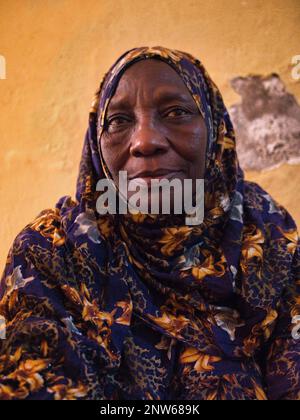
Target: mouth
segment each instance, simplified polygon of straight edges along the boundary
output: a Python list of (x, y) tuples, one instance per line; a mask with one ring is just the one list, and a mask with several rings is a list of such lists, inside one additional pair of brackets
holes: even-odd
[(183, 170), (174, 170), (160, 169), (162, 170), (152, 171), (146, 171), (140, 172), (129, 177), (129, 180), (142, 179), (148, 183), (150, 183), (152, 179), (157, 180), (168, 179), (166, 180), (179, 179), (184, 179), (186, 176), (186, 172)]

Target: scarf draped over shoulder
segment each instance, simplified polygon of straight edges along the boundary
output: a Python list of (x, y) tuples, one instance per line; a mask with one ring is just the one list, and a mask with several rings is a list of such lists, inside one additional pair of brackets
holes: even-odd
[[(0, 399), (88, 399), (111, 400), (123, 399), (162, 400), (170, 399), (213, 400), (300, 399), (300, 261), (298, 235), (295, 224), (288, 212), (256, 184), (245, 181), (237, 160), (234, 130), (220, 93), (200, 61), (189, 54), (161, 47), (141, 47), (125, 52), (104, 76), (94, 98), (90, 111), (77, 182), (76, 198), (65, 196), (59, 199), (54, 208), (43, 211), (17, 235), (10, 249), (0, 286)], [(185, 226), (178, 220), (139, 214), (135, 216), (99, 215), (96, 209), (98, 179), (111, 178), (101, 154), (101, 136), (105, 122), (105, 112), (123, 72), (134, 62), (150, 58), (162, 59), (178, 72), (194, 99), (206, 123), (208, 136), (205, 176), (205, 218), (199, 226)]]

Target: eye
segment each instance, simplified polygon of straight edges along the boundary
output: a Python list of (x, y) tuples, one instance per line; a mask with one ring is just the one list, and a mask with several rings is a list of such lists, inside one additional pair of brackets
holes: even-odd
[(128, 116), (118, 115), (117, 115), (106, 120), (105, 125), (105, 129), (109, 132), (113, 132), (123, 128), (130, 122), (130, 118)]
[(180, 117), (188, 115), (190, 115), (190, 112), (182, 108), (178, 107), (172, 109), (168, 111), (167, 111), (165, 115), (168, 117), (173, 118)]

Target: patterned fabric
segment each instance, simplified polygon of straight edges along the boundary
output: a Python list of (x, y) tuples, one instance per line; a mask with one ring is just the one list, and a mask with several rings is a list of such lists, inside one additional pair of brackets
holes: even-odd
[[(131, 50), (122, 55), (105, 75), (97, 92), (89, 116), (89, 125), (84, 143), (77, 185), (76, 199), (66, 196), (61, 198), (53, 209), (44, 210), (18, 234), (10, 250), (1, 282), (0, 297), (0, 323), (5, 339), (0, 340), (0, 399), (124, 399), (163, 400), (167, 399), (210, 400), (300, 399), (300, 258), (298, 237), (295, 224), (287, 212), (256, 184), (246, 182), (237, 161), (234, 131), (220, 93), (201, 63), (189, 54), (160, 47), (150, 48), (145, 47)], [(121, 76), (128, 66), (137, 60), (155, 58), (165, 61), (177, 71), (193, 96), (207, 125), (208, 135), (205, 180), (205, 218), (200, 226), (185, 226), (181, 217), (141, 215), (99, 216), (96, 210), (96, 184), (99, 179), (111, 176), (101, 157), (101, 136), (105, 123), (105, 111)]]

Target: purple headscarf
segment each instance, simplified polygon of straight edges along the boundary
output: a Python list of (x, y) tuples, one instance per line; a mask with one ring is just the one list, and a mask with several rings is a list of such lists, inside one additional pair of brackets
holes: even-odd
[[(17, 236), (10, 250), (0, 289), (0, 321), (5, 322), (6, 340), (0, 340), (0, 398), (81, 399), (300, 399), (300, 343), (297, 329), (300, 325), (300, 265), (298, 236), (295, 224), (287, 212), (256, 184), (246, 182), (237, 161), (234, 130), (220, 93), (199, 60), (186, 53), (161, 47), (131, 49), (123, 54), (105, 75), (93, 101), (81, 159), (75, 200), (68, 196), (62, 197), (53, 209), (45, 210)], [(108, 104), (124, 71), (135, 62), (150, 58), (161, 59), (177, 71), (192, 95), (207, 125), (208, 141), (205, 174), (205, 216), (202, 225), (189, 227), (179, 223), (172, 225), (167, 218), (151, 218), (148, 214), (134, 217), (100, 216), (96, 210), (96, 181), (111, 176), (101, 154), (101, 138)]]

